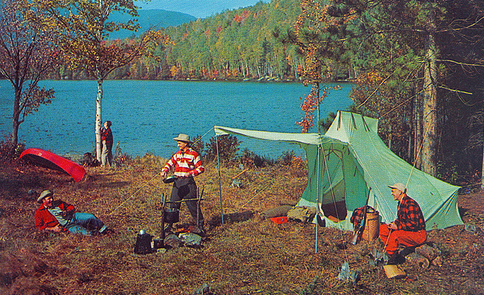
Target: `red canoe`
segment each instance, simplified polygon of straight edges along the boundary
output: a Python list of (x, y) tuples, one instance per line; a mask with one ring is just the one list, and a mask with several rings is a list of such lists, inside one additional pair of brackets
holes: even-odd
[(72, 176), (75, 181), (78, 182), (83, 178), (86, 173), (84, 167), (68, 159), (64, 158), (49, 151), (44, 150), (35, 148), (30, 148), (21, 153), (19, 159), (24, 157), (34, 163), (42, 166), (48, 168), (65, 172)]

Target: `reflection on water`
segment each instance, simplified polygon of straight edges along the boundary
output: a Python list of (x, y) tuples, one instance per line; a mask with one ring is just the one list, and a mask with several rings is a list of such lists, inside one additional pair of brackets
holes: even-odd
[[(219, 82), (133, 81), (104, 81), (103, 121), (108, 120), (114, 122), (112, 127), (115, 143), (119, 141), (123, 151), (133, 156), (141, 156), (148, 152), (163, 157), (168, 157), (178, 149), (172, 138), (184, 132), (190, 136), (203, 135), (203, 142), (207, 143), (214, 135), (213, 126), (224, 126), (237, 128), (284, 132), (300, 132), (300, 128), (294, 123), (301, 118), (300, 102), (310, 89), (301, 84), (293, 83)], [(59, 154), (81, 154), (94, 151), (95, 146), (94, 129), (96, 86), (96, 81), (49, 81), (42, 81), (42, 86), (55, 89), (55, 98), (51, 104), (41, 106), (38, 112), (28, 116), (25, 122), (20, 126), (19, 137), (29, 147), (47, 149)], [(285, 151), (293, 150), (299, 155), (303, 151), (298, 145), (249, 139), (240, 137), (242, 151), (245, 147), (259, 155), (277, 158)], [(3, 136), (11, 132), (11, 120), (13, 93), (9, 82), (0, 79), (0, 131)], [(323, 103), (321, 116), (325, 117), (328, 112), (346, 109), (352, 101), (347, 97), (352, 86), (343, 84), (343, 90), (333, 90)]]

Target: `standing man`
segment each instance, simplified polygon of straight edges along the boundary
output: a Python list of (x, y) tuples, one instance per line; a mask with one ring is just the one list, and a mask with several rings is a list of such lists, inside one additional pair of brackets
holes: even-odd
[(113, 138), (112, 132), (109, 126), (113, 126), (111, 121), (106, 121), (101, 129), (102, 147), (101, 161), (102, 165), (100, 166), (104, 167), (108, 166), (112, 166), (112, 162), (113, 158), (112, 154)]
[(87, 213), (76, 212), (75, 207), (61, 200), (54, 200), (53, 193), (49, 190), (44, 190), (40, 195), (36, 201), (42, 205), (35, 211), (35, 225), (39, 230), (43, 230), (55, 232), (61, 232), (78, 233), (89, 236), (99, 234), (111, 233), (112, 231), (108, 229), (104, 223), (95, 216), (93, 214)]
[[(170, 208), (179, 210), (183, 199), (189, 199), (186, 203), (192, 218), (199, 221), (198, 222), (197, 226), (201, 234), (204, 234), (204, 219), (201, 211), (197, 204), (197, 188), (194, 177), (204, 172), (204, 168), (200, 159), (200, 155), (190, 147), (192, 143), (188, 135), (184, 134), (179, 134), (174, 140), (176, 141), (179, 149), (166, 164), (161, 173), (161, 177), (165, 177), (170, 170), (174, 169), (174, 175), (177, 177), (173, 184), (173, 186), (170, 201)], [(172, 223), (168, 223), (164, 230), (167, 232), (171, 231)]]
[(388, 264), (397, 264), (403, 262), (404, 258), (398, 251), (398, 246), (411, 247), (415, 247), (421, 245), (426, 242), (427, 237), (425, 220), (419, 204), (405, 193), (407, 190), (405, 185), (401, 183), (397, 183), (389, 187), (392, 189), (391, 193), (395, 201), (398, 201), (397, 219), (389, 224), (381, 224), (379, 234), (381, 239), (385, 245), (389, 259)]

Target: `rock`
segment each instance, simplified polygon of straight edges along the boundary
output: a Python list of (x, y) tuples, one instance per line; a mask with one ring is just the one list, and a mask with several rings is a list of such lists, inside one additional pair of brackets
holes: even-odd
[(411, 253), (405, 257), (406, 261), (410, 263), (415, 264), (419, 266), (424, 268), (428, 268), (430, 265), (430, 261), (425, 257), (417, 253)]
[(423, 256), (429, 260), (430, 261), (432, 261), (439, 256), (441, 256), (441, 252), (438, 248), (431, 246), (427, 244), (425, 244), (416, 248), (415, 249), (415, 253), (416, 253)]

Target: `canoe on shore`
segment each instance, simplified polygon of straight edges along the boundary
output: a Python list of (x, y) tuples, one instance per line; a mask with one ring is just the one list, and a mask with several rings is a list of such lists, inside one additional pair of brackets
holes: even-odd
[(19, 159), (25, 158), (34, 163), (47, 168), (64, 172), (72, 176), (75, 181), (78, 182), (83, 178), (86, 173), (84, 167), (70, 160), (55, 154), (49, 151), (44, 150), (36, 148), (30, 148), (21, 153)]

